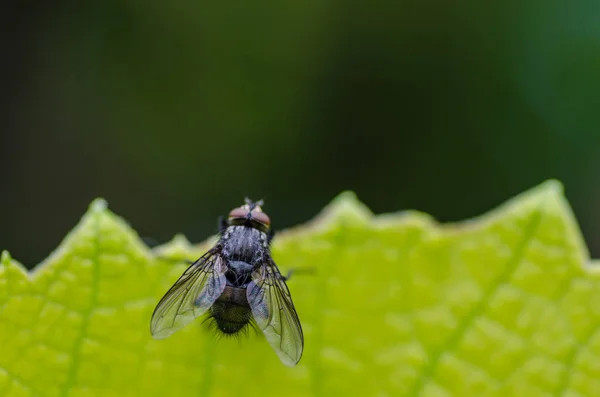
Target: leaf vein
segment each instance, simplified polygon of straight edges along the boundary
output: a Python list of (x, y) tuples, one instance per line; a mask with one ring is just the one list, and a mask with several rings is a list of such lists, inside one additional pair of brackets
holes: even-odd
[(565, 359), (565, 368), (564, 373), (561, 378), (561, 381), (557, 390), (556, 395), (557, 397), (563, 396), (566, 394), (571, 381), (572, 373), (578, 358), (583, 351), (588, 347), (590, 343), (599, 332), (600, 334), (600, 329), (597, 324), (593, 324), (595, 325), (591, 327), (587, 337), (584, 342), (574, 344), (572, 348), (569, 353)]
[(428, 363), (421, 372), (421, 374), (408, 394), (408, 396), (417, 397), (422, 393), (427, 381), (434, 376), (436, 370), (444, 354), (455, 349), (475, 320), (482, 315), (489, 302), (499, 288), (506, 283), (517, 268), (527, 247), (532, 240), (542, 217), (539, 209), (532, 214), (524, 232), (521, 240), (515, 249), (514, 253), (508, 261), (504, 270), (492, 284), (475, 306), (443, 344), (442, 347), (432, 354)]
[(64, 397), (68, 396), (70, 390), (74, 384), (76, 379), (77, 371), (81, 361), (82, 355), (81, 349), (89, 328), (91, 315), (94, 309), (97, 305), (97, 300), (99, 285), (98, 281), (100, 276), (99, 269), (99, 253), (100, 249), (98, 240), (101, 238), (100, 225), (100, 217), (102, 213), (95, 212), (93, 215), (94, 229), (94, 251), (92, 257), (93, 274), (91, 284), (91, 292), (89, 309), (82, 313), (81, 331), (74, 343), (71, 355), (72, 359), (67, 374), (67, 379), (64, 384), (64, 387), (60, 395)]

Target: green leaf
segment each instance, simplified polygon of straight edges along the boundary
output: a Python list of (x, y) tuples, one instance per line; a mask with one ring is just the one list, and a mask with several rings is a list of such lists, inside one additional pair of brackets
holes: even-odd
[(153, 252), (144, 246), (133, 230), (98, 199), (57, 250), (30, 274), (5, 252), (0, 262), (0, 396), (303, 396), (307, 395), (406, 396), (554, 396), (575, 397), (599, 395), (600, 387), (600, 279), (598, 267), (589, 264), (588, 254), (559, 183), (550, 181), (520, 196), (481, 218), (452, 225), (437, 225), (429, 216), (415, 212), (374, 216), (350, 193), (341, 194), (311, 223), (279, 234), (274, 245), (274, 257), (284, 272), (288, 268), (312, 268), (315, 274), (297, 275), (288, 283), (305, 330), (305, 354), (297, 368), (286, 368), (259, 334), (239, 341), (215, 338), (199, 320), (165, 340), (151, 340), (148, 323), (155, 304), (186, 267), (158, 257), (195, 259), (208, 245), (193, 247), (181, 236)]

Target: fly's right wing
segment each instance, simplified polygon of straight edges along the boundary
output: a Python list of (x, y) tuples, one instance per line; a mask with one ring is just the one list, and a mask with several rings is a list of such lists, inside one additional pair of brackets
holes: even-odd
[(166, 338), (206, 312), (223, 292), (226, 285), (226, 277), (227, 265), (221, 255), (220, 248), (215, 247), (202, 256), (187, 269), (160, 301), (154, 311), (151, 321), (151, 335), (156, 339)]
[(292, 367), (298, 363), (302, 355), (304, 344), (303, 331), (284, 277), (280, 273), (270, 256), (265, 264), (253, 273), (253, 279), (247, 287), (247, 297), (255, 322), (263, 332), (268, 342), (285, 365)]

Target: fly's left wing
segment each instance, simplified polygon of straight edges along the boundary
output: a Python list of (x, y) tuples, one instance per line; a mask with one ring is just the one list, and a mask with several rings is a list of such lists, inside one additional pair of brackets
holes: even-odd
[(227, 266), (221, 255), (220, 249), (216, 247), (209, 251), (190, 266), (169, 290), (155, 308), (151, 321), (151, 334), (156, 339), (163, 339), (177, 331), (208, 310), (222, 293), (226, 285), (226, 276)]
[(304, 344), (303, 333), (300, 322), (292, 301), (291, 295), (283, 277), (269, 255), (265, 264), (253, 272), (252, 279), (247, 288), (247, 299), (257, 326), (262, 330), (268, 342), (275, 351), (283, 363), (288, 366), (295, 366), (301, 358)]

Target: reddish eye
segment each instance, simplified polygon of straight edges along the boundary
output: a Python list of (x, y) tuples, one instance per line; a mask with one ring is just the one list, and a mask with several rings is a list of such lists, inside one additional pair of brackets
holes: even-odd
[(270, 219), (267, 214), (263, 213), (265, 212), (257, 211), (256, 210), (251, 212), (253, 213), (251, 214), (253, 219), (267, 226), (271, 225), (270, 224)]
[(248, 213), (248, 209), (243, 207), (239, 207), (234, 209), (229, 213), (229, 218), (245, 218)]

